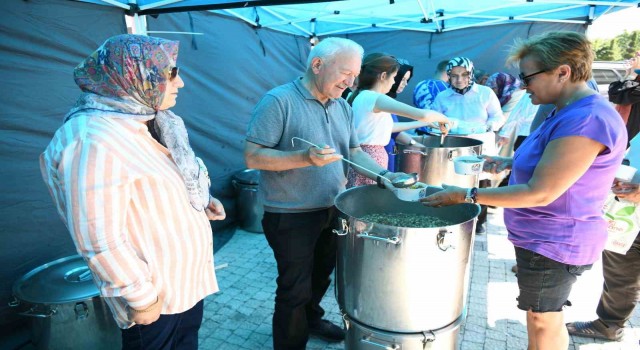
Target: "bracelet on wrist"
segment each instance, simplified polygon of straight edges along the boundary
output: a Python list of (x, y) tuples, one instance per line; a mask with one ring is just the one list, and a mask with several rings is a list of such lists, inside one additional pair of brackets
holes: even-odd
[(159, 306), (159, 298), (157, 297), (156, 301), (152, 304), (146, 308), (142, 310), (138, 310), (133, 308), (130, 308), (131, 311), (135, 313), (144, 313), (149, 312), (155, 309), (158, 304)]

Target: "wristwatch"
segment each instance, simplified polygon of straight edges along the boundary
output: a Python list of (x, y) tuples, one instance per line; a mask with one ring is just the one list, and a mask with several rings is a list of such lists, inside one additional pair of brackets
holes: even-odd
[(477, 187), (473, 187), (468, 189), (467, 190), (465, 198), (465, 202), (474, 204), (477, 203), (477, 193), (478, 189)]

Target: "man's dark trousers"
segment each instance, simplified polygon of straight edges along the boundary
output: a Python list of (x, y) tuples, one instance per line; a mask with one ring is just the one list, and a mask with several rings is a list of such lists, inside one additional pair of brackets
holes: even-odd
[(273, 338), (275, 350), (301, 350), (305, 349), (309, 333), (308, 326), (320, 320), (325, 312), (319, 305), (330, 284), (330, 276), (336, 264), (336, 237), (332, 230), (335, 226), (336, 208), (330, 208), (316, 211), (297, 213), (279, 213), (265, 212), (262, 223), (266, 238), (274, 253), (278, 271), (277, 284), (273, 322)]

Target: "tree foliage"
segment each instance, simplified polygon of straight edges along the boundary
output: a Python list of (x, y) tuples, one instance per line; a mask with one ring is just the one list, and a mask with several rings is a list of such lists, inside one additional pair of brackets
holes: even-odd
[(596, 39), (593, 44), (595, 52), (596, 60), (601, 61), (620, 61), (633, 57), (636, 51), (640, 50), (640, 31), (636, 30), (636, 31), (629, 32), (625, 30), (623, 33), (611, 39)]

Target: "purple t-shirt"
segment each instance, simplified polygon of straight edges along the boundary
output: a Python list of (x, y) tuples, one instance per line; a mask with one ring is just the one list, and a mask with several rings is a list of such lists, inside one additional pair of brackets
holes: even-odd
[[(599, 258), (607, 237), (606, 224), (602, 216), (602, 208), (613, 181), (615, 173), (623, 158), (627, 141), (626, 130), (621, 117), (605, 99), (596, 94), (586, 97), (571, 104), (558, 112), (553, 111), (540, 127), (533, 132), (525, 140), (514, 155), (509, 185), (524, 184), (529, 181), (548, 143), (556, 139), (569, 136), (583, 136), (594, 140), (606, 146), (606, 150), (599, 154), (583, 176), (578, 179), (569, 189), (553, 202), (548, 205), (528, 208), (510, 208), (504, 210), (504, 221), (509, 233), (508, 238), (515, 246), (531, 250), (551, 259), (570, 265), (584, 265), (591, 264)], [(580, 152), (580, 150), (567, 150), (567, 152)]]

